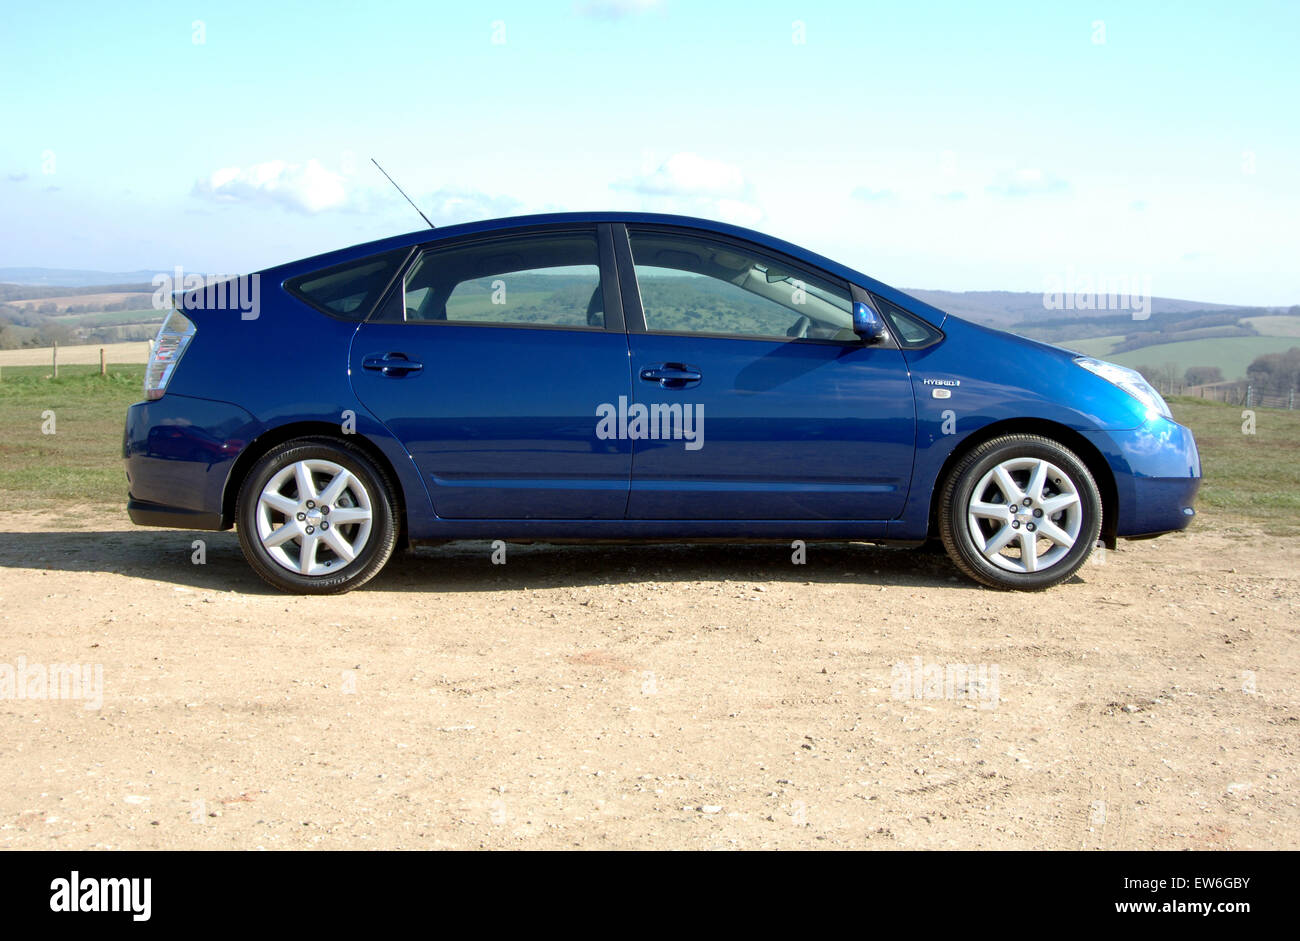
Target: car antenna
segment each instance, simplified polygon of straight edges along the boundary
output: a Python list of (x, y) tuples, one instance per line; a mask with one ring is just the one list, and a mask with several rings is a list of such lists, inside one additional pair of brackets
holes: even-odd
[(372, 156), (372, 162), (394, 186), (399, 192), (413, 207), (431, 229), (436, 227), (411, 199)]

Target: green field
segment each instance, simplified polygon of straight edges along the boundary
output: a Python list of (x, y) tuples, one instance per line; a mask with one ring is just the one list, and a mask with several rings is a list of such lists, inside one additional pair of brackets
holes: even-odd
[(1106, 357), (1113, 347), (1125, 339), (1124, 335), (1109, 335), (1062, 342), (1059, 345), (1086, 355), (1097, 357)]
[[(125, 408), (142, 398), (143, 365), (110, 366), (109, 376), (99, 377), (97, 365), (61, 367), (59, 380), (47, 379), (48, 366), (6, 367), (0, 377), (0, 419), (7, 433), (0, 442), (0, 490), (6, 507), (61, 510), (80, 504), (125, 505), (126, 486), (120, 457)], [(1256, 409), (1256, 434), (1242, 434), (1242, 408), (1191, 398), (1173, 398), (1170, 403), (1176, 418), (1193, 429), (1200, 447), (1205, 478), (1198, 504), (1204, 515), (1222, 521), (1249, 520), (1276, 534), (1300, 535), (1300, 411)], [(42, 413), (49, 409), (55, 413), (56, 434), (42, 435)]]
[[(5, 367), (0, 375), (0, 418), (7, 433), (0, 439), (0, 489), (8, 507), (18, 509), (64, 508), (80, 504), (125, 504), (126, 485), (121, 456), (123, 428), (126, 406), (142, 399), (144, 365), (110, 365), (108, 376), (99, 376), (99, 366), (63, 366), (58, 380), (44, 378), (50, 371), (48, 366)], [(54, 412), (54, 434), (42, 434), (43, 412)]]
[[(1130, 367), (1144, 366), (1161, 367), (1168, 363), (1177, 363), (1179, 376), (1190, 366), (1218, 366), (1227, 380), (1245, 378), (1248, 366), (1257, 357), (1266, 353), (1284, 352), (1292, 346), (1300, 346), (1300, 339), (1289, 337), (1262, 337), (1236, 337), (1205, 339), (1162, 344), (1107, 356), (1110, 361)], [(1067, 347), (1076, 348), (1078, 344), (1065, 343)]]
[(1242, 322), (1254, 327), (1262, 335), (1280, 337), (1300, 337), (1300, 316), (1290, 315), (1279, 315), (1275, 316), (1263, 316), (1243, 318)]
[(49, 318), (51, 323), (61, 324), (73, 328), (86, 327), (91, 328), (129, 324), (138, 324), (145, 323), (160, 324), (166, 312), (150, 308), (137, 310), (54, 315)]

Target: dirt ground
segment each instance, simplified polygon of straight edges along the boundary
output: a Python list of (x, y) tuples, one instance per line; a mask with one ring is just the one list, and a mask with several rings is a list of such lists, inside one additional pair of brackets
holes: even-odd
[[(1243, 848), (1300, 848), (1297, 775), (1300, 555), (1297, 543), (1202, 518), (1190, 533), (1122, 546), (1091, 561), (1073, 581), (1042, 594), (999, 594), (959, 580), (944, 556), (861, 545), (810, 545), (800, 566), (788, 546), (509, 547), (506, 565), (492, 565), (488, 543), (468, 543), (399, 556), (367, 589), (336, 598), (291, 598), (265, 587), (244, 563), (235, 536), (133, 528), (121, 512), (89, 508), (54, 516), (0, 514), (0, 695), (1, 752), (0, 847), (9, 848)], [(91, 682), (40, 698), (34, 672), (58, 663), (102, 669), (102, 707)], [(193, 564), (194, 539), (206, 539), (206, 563)]]

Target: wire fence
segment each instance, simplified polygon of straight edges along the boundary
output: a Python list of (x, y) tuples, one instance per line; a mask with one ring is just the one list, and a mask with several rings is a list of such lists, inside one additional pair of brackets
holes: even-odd
[(1165, 395), (1189, 396), (1251, 408), (1257, 407), (1293, 410), (1297, 407), (1297, 390), (1293, 388), (1280, 392), (1276, 390), (1267, 391), (1247, 382), (1229, 382), (1190, 386), (1178, 383), (1162, 382), (1157, 384), (1158, 390)]

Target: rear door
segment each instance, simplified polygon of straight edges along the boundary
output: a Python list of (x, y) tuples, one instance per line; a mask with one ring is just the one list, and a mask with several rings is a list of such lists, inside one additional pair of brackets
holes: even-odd
[(525, 231), (434, 245), (412, 262), (376, 315), (358, 329), (350, 354), (351, 377), (358, 398), (405, 444), (428, 483), (437, 516), (452, 519), (622, 519), (626, 508), (631, 462), (631, 442), (597, 436), (598, 408), (630, 393), (627, 341), (614, 274), (610, 227), (593, 225)]
[(887, 520), (900, 514), (907, 494), (914, 453), (915, 408), (907, 366), (895, 342), (867, 346), (852, 332), (852, 295), (848, 284), (752, 245), (692, 230), (650, 226), (632, 226), (614, 231), (628, 320), (633, 384), (628, 422), (635, 446), (628, 519)]

